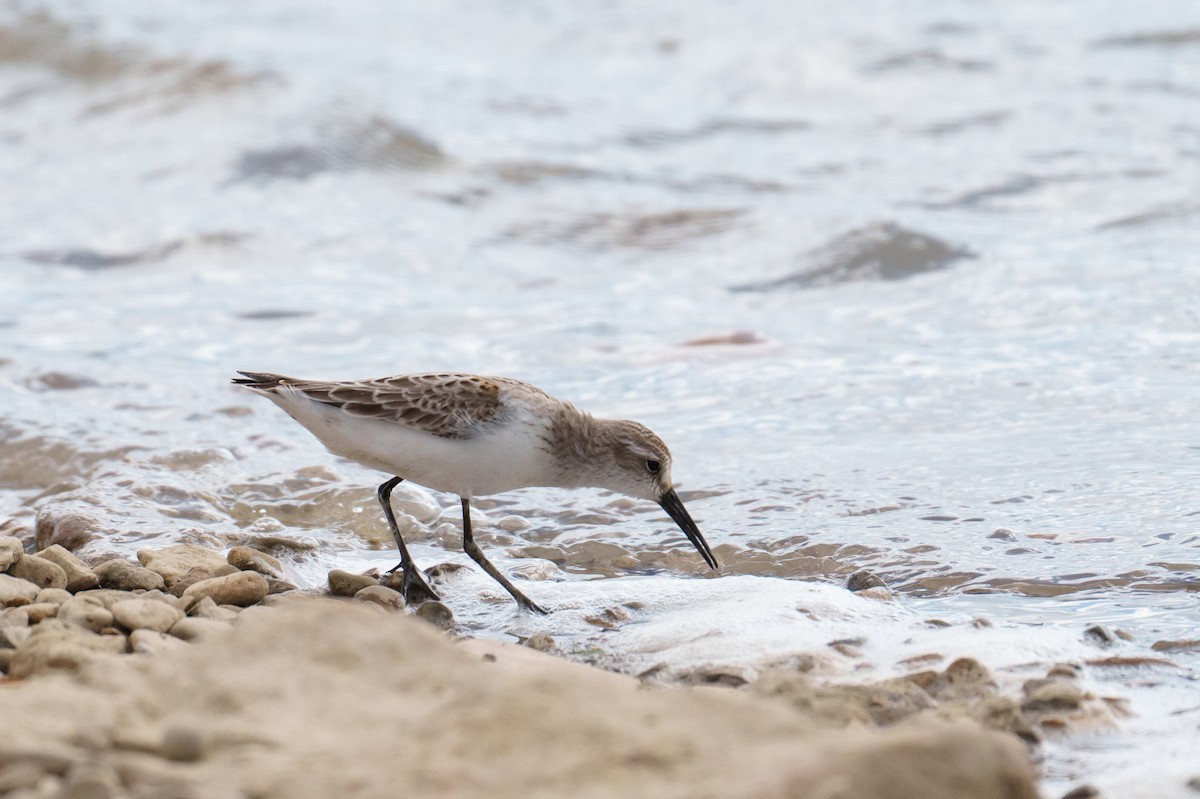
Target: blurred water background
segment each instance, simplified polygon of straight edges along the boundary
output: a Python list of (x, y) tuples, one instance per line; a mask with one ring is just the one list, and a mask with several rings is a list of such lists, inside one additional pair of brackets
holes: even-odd
[[(669, 618), (675, 600), (728, 620), (725, 654), (785, 649), (803, 624), (770, 611), (799, 580), (837, 585), (867, 567), (893, 587), (900, 610), (845, 621), (870, 639), (913, 634), (929, 616), (951, 620), (969, 651), (976, 617), (1006, 632), (989, 666), (1086, 658), (1081, 631), (1095, 623), (1130, 633), (1124, 652), (1146, 654), (1157, 640), (1195, 639), (1200, 622), (1200, 436), (1196, 428), (1200, 328), (1200, 7), (1194, 3), (1043, 2), (545, 2), (141, 3), (0, 3), (0, 516), (32, 526), (81, 525), (85, 553), (119, 552), (179, 541), (232, 544), (252, 534), (296, 542), (288, 563), (299, 583), (319, 586), (328, 567), (391, 567), (395, 555), (373, 495), (381, 476), (333, 457), (275, 407), (227, 385), (235, 368), (337, 380), (447, 369), (520, 377), (599, 415), (643, 420), (673, 446), (681, 492), (725, 567), (717, 580), (699, 580), (702, 563), (658, 508), (594, 492), (527, 490), (477, 503), (484, 544), (506, 570), (546, 579), (527, 590), (550, 607), (640, 596)], [(1119, 731), (1052, 744), (1046, 766), (1047, 793), (1085, 777), (1116, 796), (1181, 796), (1200, 749), (1200, 654), (1182, 651), (1163, 672), (1094, 673), (1135, 712)], [(403, 484), (396, 494), (420, 561), (459, 561), (457, 500)], [(466, 628), (514, 633), (535, 622), (520, 618), (482, 578), (452, 598)], [(568, 613), (545, 623), (566, 637), (588, 626)]]

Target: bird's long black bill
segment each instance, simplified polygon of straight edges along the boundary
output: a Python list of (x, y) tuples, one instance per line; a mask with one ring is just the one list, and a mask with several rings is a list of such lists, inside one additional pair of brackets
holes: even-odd
[(690, 516), (675, 491), (672, 489), (663, 494), (658, 503), (682, 530), (700, 553), (708, 565), (714, 569), (718, 569), (718, 564), (712, 552), (696, 524)]

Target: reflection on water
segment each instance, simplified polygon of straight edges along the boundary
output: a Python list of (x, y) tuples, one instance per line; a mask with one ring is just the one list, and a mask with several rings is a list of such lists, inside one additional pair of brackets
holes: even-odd
[[(542, 5), (353, 2), (303, 10), (270, 1), (218, 15), (202, 3), (158, 9), (118, 0), (97, 17), (77, 4), (52, 2), (0, 11), (0, 275), (0, 522), (98, 555), (186, 539), (226, 547), (253, 537), (274, 546), (300, 580), (317, 585), (329, 566), (390, 567), (393, 553), (373, 495), (380, 476), (333, 458), (284, 416), (227, 386), (233, 369), (261, 369), (339, 379), (448, 368), (522, 377), (601, 415), (641, 419), (673, 445), (682, 494), (725, 568), (714, 580), (659, 508), (594, 492), (524, 491), (476, 502), (481, 541), (505, 568), (570, 589), (617, 593), (687, 574), (713, 602), (724, 579), (783, 578), (839, 585), (862, 567), (884, 578), (908, 612), (965, 619), (985, 617), (1037, 635), (1037, 659), (1074, 658), (1082, 628), (1101, 623), (1127, 630), (1134, 650), (1195, 635), (1200, 579), (1195, 420), (1198, 234), (1200, 16), (1193, 6), (1011, 3), (1000, 9), (951, 0), (918, 6), (749, 3), (682, 15), (672, 4)], [(422, 563), (461, 560), (456, 500), (405, 484), (395, 493), (401, 520)], [(496, 630), (498, 610), (461, 593), (455, 610), (469, 627)], [(1159, 694), (1123, 683), (1149, 721), (1171, 712)], [(1068, 746), (1054, 763), (1098, 763)], [(758, 643), (794, 633), (759, 622)], [(1194, 675), (1195, 653), (1171, 655)], [(865, 635), (886, 625), (863, 617)]]

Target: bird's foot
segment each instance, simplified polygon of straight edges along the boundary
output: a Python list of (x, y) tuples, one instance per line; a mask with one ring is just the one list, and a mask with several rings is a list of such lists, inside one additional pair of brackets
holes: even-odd
[[(406, 563), (401, 563), (387, 572), (389, 576), (385, 584), (397, 590), (402, 594), (409, 605), (418, 605), (427, 601), (440, 601), (440, 597), (428, 583), (419, 569)], [(398, 569), (402, 572), (399, 580), (393, 576)]]
[(540, 615), (548, 615), (548, 611), (542, 608), (531, 600), (518, 592), (515, 597), (519, 607), (523, 610), (531, 612)]

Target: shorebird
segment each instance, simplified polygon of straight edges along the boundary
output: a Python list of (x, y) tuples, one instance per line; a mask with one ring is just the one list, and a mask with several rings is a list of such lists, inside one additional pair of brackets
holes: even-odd
[(530, 384), (515, 379), (464, 374), (417, 374), (344, 382), (302, 380), (269, 373), (240, 371), (234, 382), (267, 397), (313, 434), (335, 454), (393, 476), (378, 487), (377, 495), (399, 551), (400, 563), (390, 571), (402, 570), (402, 592), (412, 603), (439, 598), (417, 568), (401, 536), (390, 502), (391, 491), (404, 480), (461, 497), (464, 550), (483, 570), (501, 584), (522, 609), (544, 614), (544, 610), (518, 590), (486, 557), (473, 538), (469, 508), (473, 498), (525, 487), (597, 487), (658, 503), (685, 534), (711, 568), (719, 568), (714, 555), (674, 489), (671, 474), (672, 458), (666, 443), (639, 422), (596, 418)]

